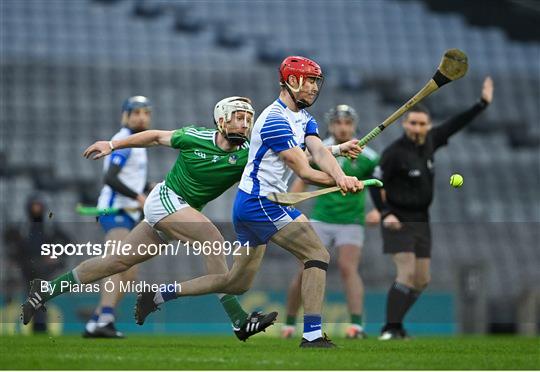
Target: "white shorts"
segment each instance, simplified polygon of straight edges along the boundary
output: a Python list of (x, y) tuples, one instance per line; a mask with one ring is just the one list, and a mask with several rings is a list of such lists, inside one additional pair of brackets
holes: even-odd
[(314, 220), (311, 220), (312, 226), (320, 238), (324, 246), (328, 248), (335, 247), (339, 247), (345, 245), (354, 245), (360, 247), (362, 247), (364, 243), (364, 226), (357, 224), (337, 224), (322, 222)]
[(169, 188), (165, 185), (165, 181), (162, 181), (153, 188), (146, 200), (144, 206), (144, 213), (145, 217), (144, 220), (153, 227), (157, 223), (164, 218), (173, 213), (189, 206), (189, 204)]

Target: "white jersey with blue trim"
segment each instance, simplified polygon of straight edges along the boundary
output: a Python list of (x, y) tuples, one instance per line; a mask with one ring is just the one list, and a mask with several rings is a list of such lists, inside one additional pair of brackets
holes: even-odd
[[(139, 194), (143, 193), (147, 180), (147, 153), (145, 148), (126, 148), (113, 151), (111, 155), (105, 159), (103, 169), (104, 175), (107, 171), (111, 163), (121, 166), (121, 170), (118, 175), (119, 180), (131, 189)], [(139, 203), (135, 200), (119, 193), (115, 191), (108, 185), (104, 185), (101, 191), (98, 202), (97, 208), (135, 208), (139, 207)], [(133, 133), (129, 128), (123, 127), (119, 132), (112, 137), (112, 140), (119, 140), (127, 137)], [(128, 214), (135, 220), (140, 219), (140, 211)]]
[(303, 150), (305, 149), (305, 137), (311, 135), (318, 135), (318, 125), (312, 116), (306, 111), (293, 112), (278, 98), (260, 114), (254, 125), (251, 136), (248, 162), (243, 173), (239, 188), (248, 194), (265, 196), (272, 192), (286, 192), (289, 180), (293, 172), (277, 154), (282, 151), (298, 146)]

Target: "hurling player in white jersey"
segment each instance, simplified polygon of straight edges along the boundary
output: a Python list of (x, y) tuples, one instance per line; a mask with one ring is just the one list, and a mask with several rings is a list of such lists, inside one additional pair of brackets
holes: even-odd
[[(144, 192), (147, 181), (147, 154), (145, 148), (127, 148), (114, 151), (108, 159), (104, 161), (104, 184), (99, 197), (97, 207), (102, 209), (107, 208), (131, 209), (129, 212), (123, 211), (117, 214), (100, 216), (98, 221), (106, 234), (105, 241), (122, 241), (139, 221), (141, 214), (136, 208), (142, 208), (146, 199)], [(114, 309), (124, 295), (119, 289), (119, 283), (135, 280), (137, 273), (137, 265), (124, 272), (115, 275), (110, 278), (115, 284), (113, 292), (102, 291), (99, 305), (85, 327), (84, 337), (98, 337), (119, 338), (124, 337), (122, 333), (116, 330), (114, 323), (115, 319)], [(124, 139), (132, 134), (147, 130), (151, 122), (151, 104), (147, 97), (141, 96), (134, 96), (125, 100), (122, 106), (122, 128), (113, 136), (112, 140)]]
[[(270, 240), (289, 251), (304, 263), (302, 294), (304, 309), (304, 333), (300, 347), (319, 347), (328, 348), (336, 346), (322, 332), (321, 316), (325, 290), (326, 272), (330, 258), (328, 252), (304, 215), (293, 207), (286, 208), (267, 200), (266, 195), (273, 192), (286, 192), (290, 177), (294, 173), (306, 182), (328, 186), (339, 185), (343, 192), (357, 192), (363, 190), (363, 183), (356, 178), (345, 175), (332, 153), (336, 155), (341, 153), (339, 145), (330, 152), (323, 144), (318, 135), (318, 126), (315, 120), (305, 109), (313, 104), (318, 96), (323, 80), (321, 68), (312, 60), (297, 56), (290, 56), (283, 61), (279, 69), (281, 91), (278, 99), (263, 111), (255, 123), (251, 138), (249, 158), (241, 180), (233, 211), (233, 221), (239, 242), (255, 248), (250, 265), (258, 265), (267, 244)], [(312, 168), (304, 151), (306, 147), (320, 171)], [(359, 150), (355, 144), (351, 149)]]

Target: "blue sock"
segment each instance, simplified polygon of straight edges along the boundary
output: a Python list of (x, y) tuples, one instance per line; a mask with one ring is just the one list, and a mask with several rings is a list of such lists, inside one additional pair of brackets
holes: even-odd
[(174, 288), (174, 286), (166, 286), (166, 288), (162, 291), (160, 292), (162, 297), (165, 302), (176, 299), (178, 297), (176, 292)]
[(102, 307), (101, 312), (103, 314), (114, 314), (114, 309), (115, 308), (111, 307), (105, 306), (107, 307)]
[(315, 314), (304, 314), (304, 329), (303, 338), (307, 339), (308, 341), (312, 341), (318, 338), (322, 337), (322, 319), (321, 315)]
[(101, 308), (101, 312), (98, 319), (98, 324), (99, 326), (103, 326), (109, 323), (113, 323), (115, 321), (114, 308), (109, 306), (105, 306)]
[(90, 321), (94, 321), (97, 322), (99, 317), (99, 314), (96, 312), (95, 312), (90, 319)]

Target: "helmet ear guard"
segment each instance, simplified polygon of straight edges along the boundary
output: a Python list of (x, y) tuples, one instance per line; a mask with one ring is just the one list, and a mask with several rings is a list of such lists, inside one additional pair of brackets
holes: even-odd
[[(232, 120), (233, 113), (239, 111), (250, 113), (254, 116), (255, 112), (251, 104), (251, 100), (247, 97), (233, 96), (232, 97), (228, 97), (221, 100), (217, 103), (214, 109), (214, 120), (219, 132), (223, 134), (226, 139), (234, 145), (241, 145), (248, 139), (247, 136), (240, 133), (229, 133), (225, 124)], [(248, 136), (251, 129), (252, 123), (250, 124), (248, 130)], [(222, 123), (219, 119), (223, 119)]]

